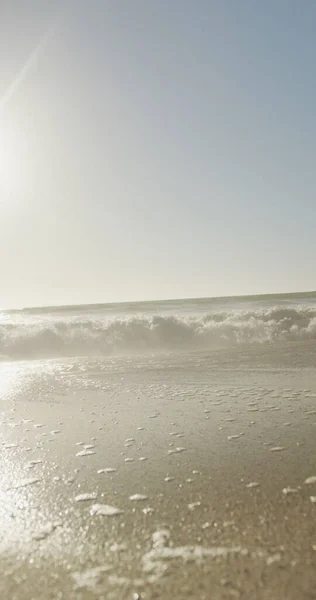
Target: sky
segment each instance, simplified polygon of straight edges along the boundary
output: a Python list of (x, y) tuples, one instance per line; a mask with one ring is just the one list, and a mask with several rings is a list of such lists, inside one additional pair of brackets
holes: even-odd
[(2, 0), (0, 8), (0, 307), (13, 307), (207, 296), (237, 295), (312, 290), (316, 288), (316, 213), (314, 165), (316, 153), (316, 4), (314, 0), (239, 0), (132, 0), (62, 0)]

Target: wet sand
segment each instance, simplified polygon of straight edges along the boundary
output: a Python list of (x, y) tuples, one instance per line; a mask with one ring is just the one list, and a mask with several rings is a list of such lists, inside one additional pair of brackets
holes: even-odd
[(169, 357), (143, 362), (138, 359), (113, 369), (94, 364), (82, 375), (81, 365), (2, 365), (1, 434), (0, 538), (1, 566), (0, 597), (14, 600), (47, 599), (184, 599), (293, 599), (316, 598), (316, 375), (313, 365), (315, 350), (311, 344), (295, 345), (283, 346), (283, 351), (262, 349), (213, 355), (192, 355), (181, 368), (175, 359)]

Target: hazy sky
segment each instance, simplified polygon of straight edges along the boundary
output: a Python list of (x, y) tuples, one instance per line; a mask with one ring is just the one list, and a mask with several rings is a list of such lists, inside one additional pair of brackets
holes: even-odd
[(316, 202), (315, 169), (316, 143), (316, 0), (132, 0), (63, 0), (60, 4), (43, 0), (2, 0), (0, 10), (0, 307), (17, 306), (309, 290), (316, 288)]

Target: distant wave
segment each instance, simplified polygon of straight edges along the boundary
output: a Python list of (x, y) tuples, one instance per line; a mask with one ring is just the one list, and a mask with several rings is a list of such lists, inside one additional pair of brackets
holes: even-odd
[(252, 311), (233, 311), (194, 316), (163, 315), (122, 318), (117, 318), (110, 321), (90, 319), (73, 321), (65, 319), (51, 322), (13, 322), (0, 324), (0, 356), (4, 359), (26, 359), (50, 357), (88, 356), (171, 351), (187, 351), (242, 344), (263, 343), (285, 340), (316, 339), (316, 308), (302, 308), (278, 307), (271, 309)]

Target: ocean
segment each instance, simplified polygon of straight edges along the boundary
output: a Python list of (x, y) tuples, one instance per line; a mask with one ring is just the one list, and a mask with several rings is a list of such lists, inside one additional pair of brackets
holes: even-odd
[(38, 308), (0, 311), (0, 357), (4, 361), (87, 356), (112, 357), (118, 356), (205, 351), (248, 344), (269, 344), (276, 342), (316, 339), (316, 292), (307, 293), (258, 296), (179, 300)]

